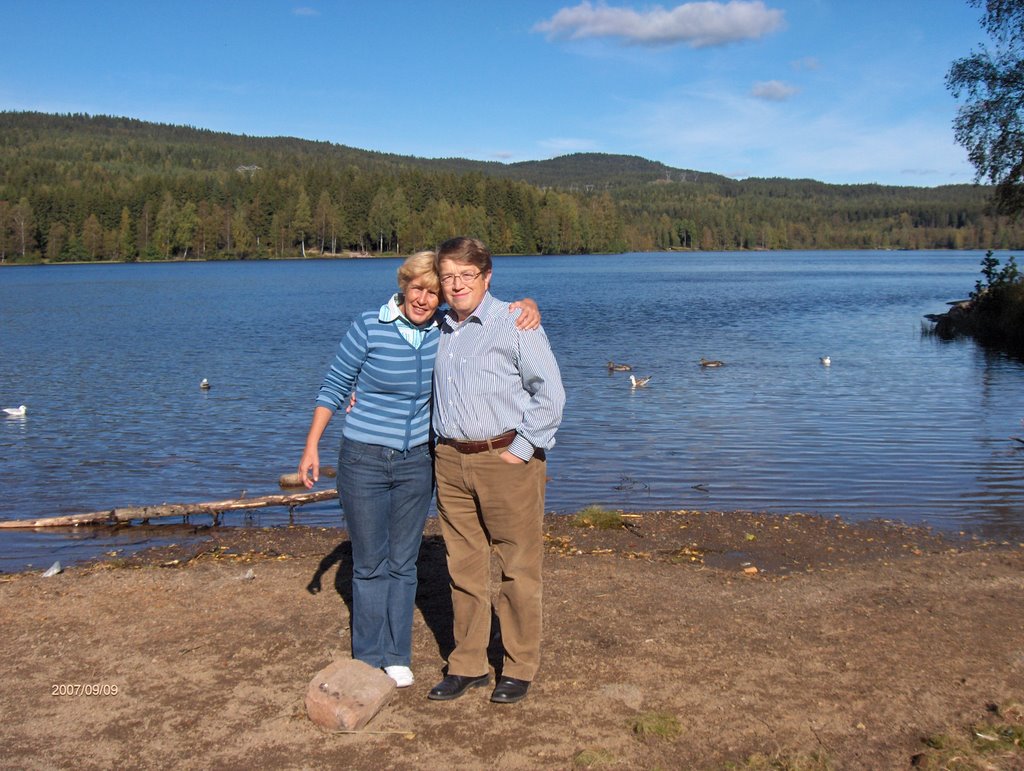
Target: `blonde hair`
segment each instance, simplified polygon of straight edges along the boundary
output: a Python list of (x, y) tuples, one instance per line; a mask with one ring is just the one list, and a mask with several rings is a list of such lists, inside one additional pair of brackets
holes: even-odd
[(404, 293), (411, 282), (416, 279), (423, 279), (427, 289), (440, 293), (440, 283), (435, 264), (436, 256), (433, 251), (420, 251), (406, 258), (398, 269), (397, 274), (398, 283), (400, 291)]

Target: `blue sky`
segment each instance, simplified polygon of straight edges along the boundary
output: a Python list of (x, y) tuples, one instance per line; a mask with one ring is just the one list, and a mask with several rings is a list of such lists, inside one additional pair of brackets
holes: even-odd
[(977, 11), (964, 0), (742, 0), (686, 3), (594, 2), (531, 0), (319, 0), (232, 2), (226, 0), (120, 1), (2, 0), (3, 43), (0, 47), (0, 109), (117, 115), (255, 136), (291, 136), (398, 154), (503, 161), (539, 160), (580, 151), (638, 155), (673, 166), (737, 177), (813, 178), (827, 182), (930, 186), (973, 181), (974, 172), (951, 132), (957, 104), (943, 83), (950, 63), (985, 42)]

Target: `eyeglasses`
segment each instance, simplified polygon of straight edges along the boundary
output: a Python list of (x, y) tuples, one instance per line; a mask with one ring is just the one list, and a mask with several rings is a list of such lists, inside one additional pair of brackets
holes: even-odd
[(473, 271), (467, 271), (456, 274), (448, 274), (440, 277), (440, 282), (442, 286), (448, 286), (452, 285), (455, 279), (459, 278), (463, 284), (468, 284), (476, 280), (481, 275), (481, 271), (471, 272)]

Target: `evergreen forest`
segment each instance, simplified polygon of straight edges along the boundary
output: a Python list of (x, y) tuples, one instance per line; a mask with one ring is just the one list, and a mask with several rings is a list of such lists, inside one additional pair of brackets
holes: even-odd
[(741, 181), (706, 172), (673, 168), (640, 157), (589, 153), (511, 164), (455, 159), (430, 159), (385, 154), (329, 143), (287, 138), (260, 138), (116, 117), (0, 111), (0, 262), (47, 261), (286, 258), (330, 255), (411, 253), (459, 234), (481, 237), (496, 254), (592, 253), (664, 250), (819, 249), (1016, 249), (1024, 245), (1024, 226), (1019, 219), (990, 212), (991, 187), (955, 184), (932, 188), (871, 185), (833, 185), (807, 180), (749, 178)]

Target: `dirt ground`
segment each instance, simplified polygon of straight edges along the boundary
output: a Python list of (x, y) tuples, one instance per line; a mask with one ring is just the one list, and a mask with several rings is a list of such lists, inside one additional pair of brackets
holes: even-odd
[[(1024, 700), (1024, 544), (957, 539), (886, 523), (855, 525), (818, 517), (705, 512), (648, 512), (629, 517), (629, 528), (609, 531), (573, 527), (568, 516), (549, 517), (544, 600), (546, 625), (542, 669), (526, 701), (513, 705), (491, 705), (483, 688), (444, 704), (426, 700), (451, 647), (451, 613), (442, 541), (432, 521), (423, 544), (414, 637), (414, 686), (401, 691), (361, 733), (330, 735), (307, 721), (302, 703), (306, 686), (318, 669), (349, 653), (350, 564), (344, 530), (303, 528), (209, 530), (201, 546), (169, 547), (124, 559), (115, 556), (47, 579), (37, 574), (0, 575), (0, 653), (4, 674), (0, 702), (0, 767), (7, 768), (357, 768), (777, 768), (898, 769), (920, 762), (925, 738), (983, 721), (993, 705)], [(678, 734), (644, 736), (636, 731), (636, 719), (654, 715), (677, 719)], [(757, 765), (754, 753), (769, 755), (777, 765)], [(1000, 767), (1024, 768), (1020, 755)]]

